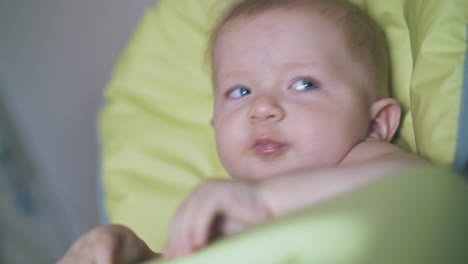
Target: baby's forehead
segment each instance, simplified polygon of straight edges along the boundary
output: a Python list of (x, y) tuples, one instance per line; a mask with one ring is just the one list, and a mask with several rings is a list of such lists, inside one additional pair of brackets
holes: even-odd
[[(298, 35), (312, 35), (319, 42), (329, 40), (332, 34), (337, 41), (347, 46), (351, 46), (351, 40), (347, 38), (350, 35), (346, 33), (347, 29), (341, 26), (336, 19), (327, 16), (311, 8), (306, 9), (290, 8), (283, 8), (279, 9), (274, 9), (252, 14), (238, 16), (226, 21), (214, 34), (211, 42), (210, 51), (212, 58), (220, 39), (227, 39), (236, 41), (240, 39), (246, 42), (250, 42), (255, 41), (247, 38), (246, 32), (254, 31), (258, 35), (272, 35), (272, 41), (288, 38), (293, 34)], [(233, 45), (231, 42), (226, 45)], [(256, 29), (261, 27), (261, 30)], [(324, 28), (328, 29), (325, 32)]]
[(272, 24), (282, 24), (287, 23), (291, 20), (295, 18), (299, 18), (303, 21), (310, 20), (315, 20), (319, 19), (326, 23), (335, 25), (337, 20), (332, 17), (311, 8), (301, 9), (297, 7), (291, 7), (289, 8), (279, 8), (271, 9), (260, 11), (256, 13), (251, 13), (243, 14), (233, 17), (228, 20), (224, 21), (218, 33), (221, 34), (226, 31), (237, 29), (239, 27), (248, 27), (254, 25), (256, 21), (260, 20), (264, 20), (269, 22)]
[(328, 20), (330, 22), (337, 22), (350, 16), (360, 16), (362, 12), (356, 12), (357, 10), (361, 11), (359, 8), (345, 0), (277, 0), (273, 1), (269, 0), (242, 0), (238, 6), (234, 5), (233, 9), (229, 10), (221, 20), (214, 33), (216, 35), (220, 28), (222, 28), (227, 24), (232, 24), (233, 22), (240, 21), (245, 22), (260, 17), (270, 17), (272, 21), (285, 22), (275, 17), (278, 14), (283, 14), (303, 16), (308, 17), (321, 16), (324, 20)]
[[(369, 26), (370, 22), (368, 16), (362, 11), (355, 14), (349, 14), (350, 7), (342, 7), (341, 10), (334, 10), (315, 8), (314, 4), (303, 8), (287, 6), (279, 8), (275, 8), (251, 13), (239, 14), (224, 21), (214, 33), (210, 49), (212, 63), (220, 55), (228, 54), (230, 52), (229, 48), (217, 49), (218, 40), (228, 35), (238, 39), (231, 39), (233, 43), (240, 39), (244, 41), (249, 41), (249, 39), (245, 39), (244, 31), (255, 30), (256, 24), (259, 20), (263, 20), (273, 25), (289, 24), (288, 16), (294, 17), (289, 19), (304, 22), (303, 24), (292, 24), (296, 27), (300, 27), (301, 31), (297, 31), (293, 28), (287, 31), (288, 33), (295, 32), (302, 35), (310, 34), (317, 38), (317, 41), (323, 41), (323, 38), (330, 40), (330, 35), (334, 32), (342, 46), (341, 46), (353, 59), (358, 64), (360, 64), (368, 70), (367, 79), (378, 78), (378, 69), (371, 68), (377, 68), (386, 61), (379, 59), (373, 59), (374, 55), (381, 56), (386, 56), (378, 53), (385, 53), (380, 47), (374, 48), (380, 44), (378, 40), (368, 40), (367, 35), (373, 36), (377, 35), (371, 31), (375, 29), (373, 26)], [(316, 27), (308, 25), (307, 21), (320, 20), (319, 24), (330, 30), (326, 31), (318, 31), (321, 33), (316, 35)], [(276, 37), (278, 39), (290, 37), (292, 35), (278, 33)], [(235, 44), (223, 41), (223, 46), (232, 46)], [(213, 69), (216, 73), (216, 65), (213, 64)], [(263, 31), (255, 31), (259, 34), (263, 34)], [(323, 1), (307, 1), (310, 2), (325, 2)], [(330, 2), (338, 2), (336, 1), (330, 0)], [(295, 19), (299, 17), (303, 20)], [(376, 88), (372, 84), (371, 87)]]
[[(339, 27), (328, 18), (315, 12), (293, 9), (279, 9), (248, 16), (249, 17), (238, 17), (225, 23), (223, 27), (219, 29), (211, 47), (211, 60), (215, 61), (220, 59), (225, 60), (244, 60), (248, 61), (251, 57), (257, 57), (269, 50), (271, 56), (275, 56), (281, 52), (288, 54), (291, 50), (294, 56), (303, 56), (304, 59), (314, 57), (314, 61), (322, 59), (327, 56), (337, 53), (347, 53), (348, 49), (348, 44), (342, 31)], [(237, 57), (230, 53), (234, 50), (238, 50), (243, 48), (245, 52), (241, 58)], [(330, 52), (331, 45), (336, 49)], [(278, 49), (273, 50), (273, 46)]]

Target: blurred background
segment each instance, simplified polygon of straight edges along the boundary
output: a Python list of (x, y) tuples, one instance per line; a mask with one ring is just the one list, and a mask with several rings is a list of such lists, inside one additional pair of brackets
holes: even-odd
[(102, 92), (110, 77), (113, 65), (145, 9), (157, 0), (12, 0), (0, 0), (0, 263), (53, 263), (62, 255), (73, 240), (100, 222), (97, 189), (99, 170), (99, 144), (97, 136), (97, 116), (102, 102)]

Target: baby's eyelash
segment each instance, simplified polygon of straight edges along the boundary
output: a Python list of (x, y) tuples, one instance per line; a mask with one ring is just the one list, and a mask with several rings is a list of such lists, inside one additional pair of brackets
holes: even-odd
[(251, 89), (245, 86), (236, 86), (230, 89), (225, 93), (225, 97), (228, 98), (238, 98), (246, 96), (250, 94), (251, 94)]
[(291, 89), (299, 91), (306, 91), (313, 90), (317, 89), (321, 87), (320, 82), (318, 82), (315, 78), (307, 77), (298, 77), (293, 80), (291, 84), (288, 88)]

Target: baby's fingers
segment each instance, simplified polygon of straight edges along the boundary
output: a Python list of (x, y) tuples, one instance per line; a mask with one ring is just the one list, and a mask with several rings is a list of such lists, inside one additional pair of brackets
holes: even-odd
[(219, 233), (226, 235), (231, 235), (239, 232), (245, 229), (246, 227), (246, 225), (240, 222), (230, 218), (228, 218), (223, 221), (221, 226), (219, 227), (220, 229)]
[(221, 229), (220, 227), (217, 234), (212, 234), (212, 230), (213, 231), (217, 232), (211, 228), (218, 223), (221, 225), (224, 221), (223, 216), (223, 211), (224, 201), (222, 197), (216, 193), (212, 193), (213, 196), (208, 199), (202, 204), (200, 205), (199, 209), (194, 217), (189, 224), (189, 233), (191, 246), (196, 249), (200, 248), (207, 244), (211, 238), (214, 238), (222, 235)]
[(180, 253), (185, 247), (186, 241), (185, 243), (185, 238), (182, 234), (181, 230), (183, 225), (183, 218), (186, 213), (185, 212), (187, 205), (185, 201), (177, 210), (177, 211), (173, 218), (169, 229), (168, 236), (165, 248), (163, 253), (165, 258), (174, 258), (180, 255)]
[(203, 203), (205, 197), (204, 193), (199, 191), (200, 188), (198, 188), (186, 199), (178, 209), (173, 219), (170, 227), (170, 231), (168, 235), (168, 239), (164, 253), (164, 257), (171, 258), (179, 257), (190, 254), (195, 248), (192, 244), (191, 240), (192, 225), (192, 221), (198, 217), (199, 206)]
[(215, 188), (210, 192), (211, 196), (206, 199), (200, 206), (193, 219), (190, 219), (192, 239), (192, 247), (199, 248), (209, 243), (212, 238), (217, 238), (239, 232), (249, 226), (255, 225), (264, 221), (270, 218), (268, 212), (262, 205), (257, 196), (253, 186), (246, 184), (231, 182), (224, 182), (224, 184)]

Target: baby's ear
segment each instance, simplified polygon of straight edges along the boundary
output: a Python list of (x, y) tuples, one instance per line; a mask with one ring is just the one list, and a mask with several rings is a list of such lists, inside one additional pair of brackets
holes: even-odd
[(401, 109), (399, 103), (395, 99), (391, 98), (383, 98), (373, 103), (371, 109), (371, 115), (372, 121), (371, 125), (369, 129), (367, 138), (371, 140), (376, 140), (390, 142), (396, 132), (398, 128), (400, 123)]

